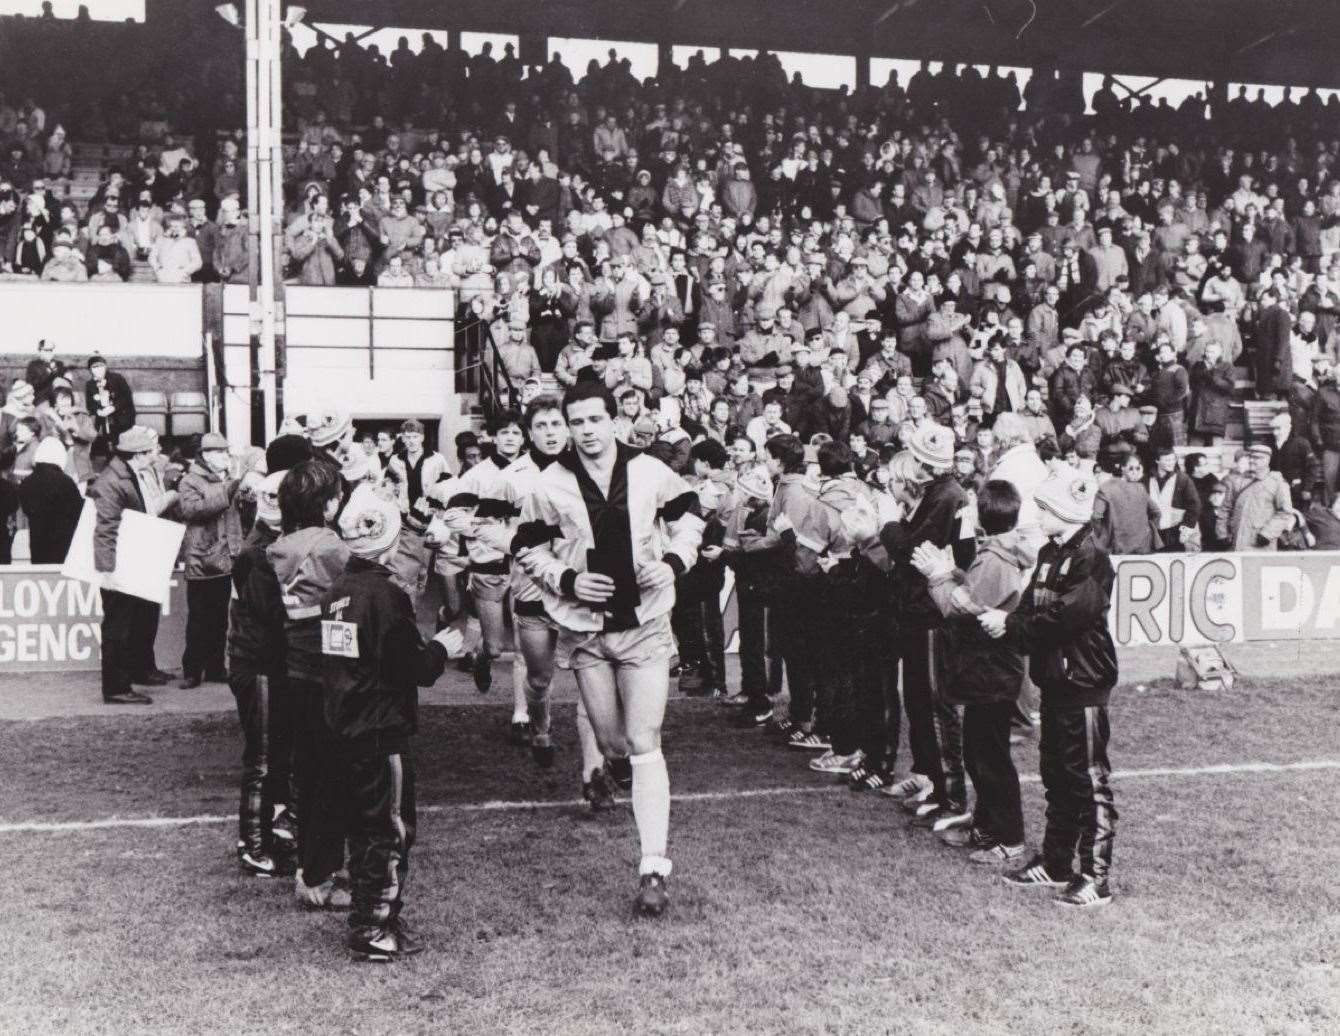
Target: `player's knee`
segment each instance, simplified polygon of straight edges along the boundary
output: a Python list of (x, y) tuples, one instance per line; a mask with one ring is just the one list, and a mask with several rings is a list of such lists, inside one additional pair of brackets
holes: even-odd
[(653, 752), (660, 748), (661, 742), (661, 732), (659, 727), (653, 728), (641, 728), (628, 731), (627, 743), (630, 754), (639, 755)]

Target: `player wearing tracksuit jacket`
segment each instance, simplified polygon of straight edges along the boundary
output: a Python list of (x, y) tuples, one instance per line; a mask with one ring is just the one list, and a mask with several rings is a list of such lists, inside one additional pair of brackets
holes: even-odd
[(449, 658), (448, 643), (460, 633), (449, 628), (427, 643), (420, 636), (410, 596), (394, 582), (386, 563), (396, 550), (402, 521), (398, 507), (365, 485), (354, 490), (340, 517), (340, 534), (353, 556), (321, 601), (324, 710), (334, 761), (345, 796), (352, 900), (349, 946), (359, 956), (384, 962), (418, 952), (422, 947), (400, 917), (416, 828), (415, 769), (410, 740), (417, 730), (418, 687), (431, 685), (442, 673)]
[[(1035, 492), (1043, 533), (1049, 538), (1040, 551), (1036, 569), (1018, 608), (1009, 614), (993, 611), (980, 618), (983, 628), (1028, 652), (1031, 677), (1041, 690), (1041, 772), (1047, 799), (1046, 829), (1041, 853), (1006, 880), (1017, 886), (1064, 887), (1056, 899), (1065, 906), (1101, 906), (1112, 899), (1108, 885), (1117, 816), (1109, 780), (1107, 703), (1118, 676), (1116, 651), (1108, 629), (1108, 615), (1115, 576), (1110, 558), (1096, 543), (1090, 523), (1097, 486), (1091, 476), (1069, 468), (1053, 473)], [(1080, 874), (1072, 869), (1078, 851)]]
[(914, 772), (928, 779), (930, 784), (903, 800), (916, 825), (939, 830), (972, 822), (966, 806), (966, 783), (962, 760), (961, 727), (957, 711), (937, 690), (945, 675), (943, 636), (944, 619), (930, 595), (926, 579), (911, 563), (912, 552), (926, 542), (939, 549), (952, 548), (958, 568), (967, 570), (975, 555), (975, 531), (967, 495), (953, 475), (954, 439), (952, 431), (935, 423), (917, 429), (909, 448), (925, 476), (924, 490), (916, 510), (904, 519), (886, 524), (880, 535), (892, 566), (892, 585), (902, 650), (903, 695)]

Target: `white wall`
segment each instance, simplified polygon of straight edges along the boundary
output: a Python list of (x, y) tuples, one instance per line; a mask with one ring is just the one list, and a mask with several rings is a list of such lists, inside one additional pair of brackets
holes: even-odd
[[(287, 287), (287, 375), (285, 383), (285, 413), (297, 414), (327, 405), (345, 409), (355, 418), (419, 417), (441, 421), (441, 442), (466, 424), (455, 388), (454, 343), (454, 292), (421, 289), (310, 288)], [(225, 398), (229, 436), (239, 445), (246, 443), (250, 428), (250, 374), (246, 287), (229, 285), (224, 294), (225, 369), (231, 389)]]
[(88, 283), (70, 284), (26, 281), (0, 282), (0, 312), (4, 312), (6, 350), (17, 352), (32, 350), (40, 338), (55, 339), (63, 353), (101, 353), (107, 356), (149, 355), (197, 360), (203, 355), (202, 289), (197, 285), (115, 284)]

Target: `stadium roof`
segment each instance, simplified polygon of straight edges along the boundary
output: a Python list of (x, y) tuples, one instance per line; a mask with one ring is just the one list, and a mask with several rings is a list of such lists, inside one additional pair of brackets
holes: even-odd
[(1332, 0), (846, 0), (840, 4), (826, 0), (308, 0), (309, 21), (415, 28), (428, 28), (829, 53), (1070, 69), (1158, 77), (1327, 86), (1340, 86), (1333, 50), (1340, 41), (1340, 4)]

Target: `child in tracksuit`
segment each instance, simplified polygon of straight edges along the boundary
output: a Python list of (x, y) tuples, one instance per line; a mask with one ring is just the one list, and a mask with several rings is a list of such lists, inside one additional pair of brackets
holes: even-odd
[(285, 822), (276, 823), (276, 807), (292, 807), (290, 767), (293, 747), (292, 703), (285, 684), (284, 612), (277, 579), (265, 551), (278, 538), (281, 524), (278, 490), (284, 471), (270, 473), (258, 488), (255, 522), (232, 569), (233, 595), (230, 606), (228, 648), (230, 686), (236, 701), (244, 742), (239, 815), (238, 859), (244, 872), (266, 877), (287, 870), (292, 861), (295, 834), (284, 810)]
[(1025, 575), (1037, 558), (1029, 539), (1015, 530), (1022, 498), (1009, 481), (986, 481), (977, 496), (978, 523), (985, 536), (967, 573), (955, 569), (949, 553), (927, 545), (914, 551), (913, 564), (927, 579), (930, 595), (945, 618), (949, 676), (943, 692), (948, 703), (963, 708), (963, 746), (965, 767), (976, 794), (971, 827), (950, 828), (939, 835), (948, 844), (972, 849), (970, 861), (981, 864), (1002, 864), (1020, 859), (1025, 851), (1019, 780), (1010, 752), (1011, 719), (1024, 677), (1025, 663), (1022, 653), (1010, 643), (992, 639), (979, 625), (977, 616), (992, 609), (1011, 612), (1021, 600)]
[(388, 961), (418, 953), (423, 947), (400, 918), (410, 850), (416, 834), (415, 769), (410, 740), (417, 728), (417, 687), (431, 685), (442, 673), (452, 651), (460, 651), (460, 633), (448, 627), (426, 644), (419, 633), (410, 596), (394, 582), (388, 563), (396, 552), (402, 523), (399, 508), (364, 485), (354, 489), (339, 518), (339, 533), (352, 556), (323, 599), (321, 609), (322, 646), (321, 651), (325, 718), (330, 731), (333, 761), (346, 797), (352, 907), (348, 945), (362, 959)]
[[(1007, 616), (1002, 610), (987, 611), (978, 620), (989, 634), (1030, 653), (1030, 675), (1041, 691), (1041, 772), (1047, 800), (1046, 829), (1041, 853), (1006, 880), (1014, 885), (1063, 888), (1056, 901), (1067, 906), (1092, 907), (1110, 903), (1109, 879), (1117, 814), (1109, 781), (1107, 702), (1118, 675), (1115, 647), (1108, 631), (1108, 615), (1115, 573), (1108, 555), (1096, 545), (1090, 522), (1097, 488), (1093, 477), (1068, 467), (1056, 470), (1035, 492), (1042, 531), (1047, 539), (1040, 552), (1035, 572), (1018, 608)], [(1073, 871), (1076, 851), (1081, 869)]]

